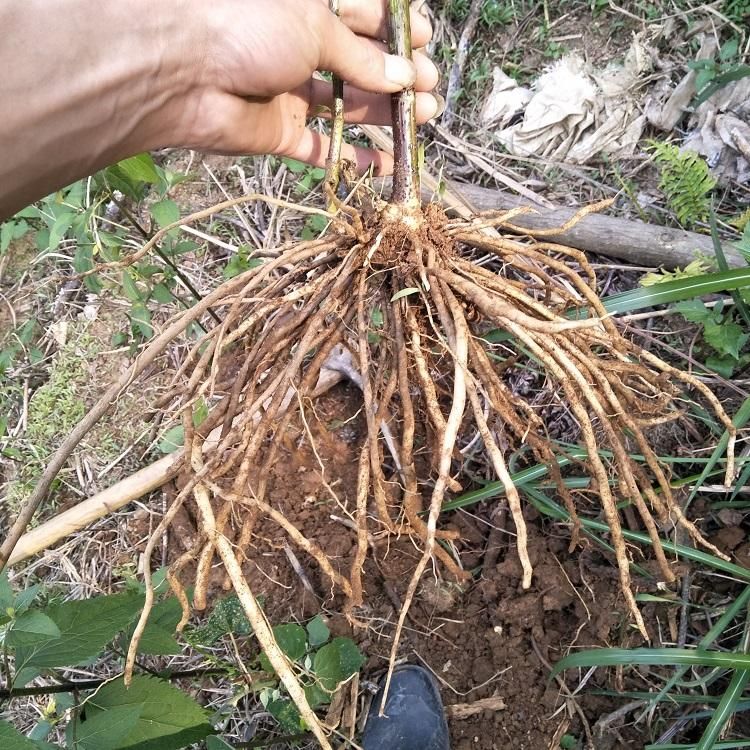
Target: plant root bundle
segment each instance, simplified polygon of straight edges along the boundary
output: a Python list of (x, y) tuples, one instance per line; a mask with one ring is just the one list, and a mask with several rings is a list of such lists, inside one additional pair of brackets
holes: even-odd
[[(340, 211), (326, 237), (282, 248), (276, 257), (226, 283), (227, 294), (214, 309), (223, 319), (188, 355), (169, 390), (185, 426), (185, 484), (150, 540), (147, 558), (181, 506), (193, 503), (200, 523), (198, 544), (172, 564), (168, 579), (184, 607), (183, 626), (190, 614), (183, 576), (188, 564), (197, 569), (194, 606), (206, 607), (209, 572), (217, 552), (241, 600), (265, 649), (309, 725), (312, 720), (299, 689), (289, 688), (295, 677), (278, 650), (242, 575), (241, 564), (259, 517), (271, 518), (297, 547), (311, 556), (345, 602), (345, 611), (353, 623), (366, 598), (360, 575), (372, 535), (410, 535), (423, 551), (409, 587), (393, 646), (393, 658), (408, 607), (427, 564), (436, 559), (446, 575), (463, 582), (469, 579), (451, 545), (458, 534), (437, 526), (446, 495), (459, 492), (464, 445), (481, 443), (487, 463), (503, 485), (515, 526), (524, 589), (533, 583), (521, 497), (512, 481), (507, 456), (520, 448), (547, 468), (572, 521), (571, 549), (579, 542), (578, 507), (595, 497), (608, 524), (623, 593), (631, 615), (643, 635), (649, 637), (634, 597), (618, 502), (631, 503), (650, 538), (662, 578), (669, 583), (676, 579), (660, 541), (660, 526), (678, 525), (698, 544), (718, 555), (676, 503), (667, 471), (648, 443), (648, 428), (683, 417), (688, 392), (703, 401), (729, 433), (727, 479), (733, 476), (734, 426), (709, 387), (625, 338), (598, 298), (594, 272), (582, 253), (553, 243), (508, 239), (492, 229), (510, 225), (518, 211), (466, 221), (449, 221), (435, 205), (419, 212), (370, 203)], [(306, 411), (325, 363), (342, 345), (351, 351), (360, 378), (368, 433), (359, 449), (357, 501), (345, 509), (357, 528), (357, 547), (348, 575), (339, 571), (319, 545), (307, 538), (267, 499), (270, 468), (279, 460), (286, 427)], [(559, 443), (549, 437), (543, 410), (511, 387), (509, 375), (520, 361), (529, 362), (546, 376), (547, 389), (559, 395), (576, 423), (586, 456), (567, 460), (593, 480), (585, 493), (567, 488), (558, 459), (566, 457)], [(213, 405), (208, 420), (196, 430), (192, 412), (201, 399)], [(501, 344), (492, 344), (485, 335), (490, 328), (503, 333)], [(475, 261), (479, 253), (490, 261), (491, 269)], [(207, 434), (218, 429), (221, 437), (208, 444)], [(148, 605), (134, 640), (146, 624)]]

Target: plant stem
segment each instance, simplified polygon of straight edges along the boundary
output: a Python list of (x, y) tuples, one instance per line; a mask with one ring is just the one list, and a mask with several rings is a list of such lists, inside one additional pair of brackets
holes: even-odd
[[(418, 149), (416, 133), (416, 115), (415, 92), (412, 87), (392, 96), (392, 118), (394, 142), (394, 158), (395, 162), (391, 202), (415, 208), (419, 206), (419, 197), (420, 193), (419, 180)], [(408, 0), (389, 0), (389, 36), (391, 53), (412, 59), (411, 34)]]
[[(112, 678), (104, 678), (67, 682), (51, 685), (4, 690), (0, 690), (0, 701), (21, 697), (63, 693), (94, 689), (100, 686)], [(228, 670), (221, 668), (210, 668), (206, 669), (196, 669), (162, 673), (156, 675), (170, 681), (179, 679), (217, 675), (225, 675)]]
[[(326, 167), (326, 184), (334, 197), (338, 188), (340, 178), (341, 158), (341, 151), (343, 138), (344, 120), (344, 81), (334, 74), (332, 81), (333, 97), (331, 116), (331, 138)], [(339, 0), (330, 0), (329, 4), (330, 12), (339, 15)]]

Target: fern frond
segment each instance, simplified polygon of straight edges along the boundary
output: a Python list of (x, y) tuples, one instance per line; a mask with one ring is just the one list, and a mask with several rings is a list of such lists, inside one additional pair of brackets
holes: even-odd
[(658, 141), (651, 141), (649, 145), (660, 173), (659, 188), (663, 193), (671, 210), (675, 213), (680, 224), (686, 227), (707, 219), (710, 211), (709, 195), (716, 185), (716, 180), (711, 176), (706, 161), (694, 151), (682, 151), (675, 145)]

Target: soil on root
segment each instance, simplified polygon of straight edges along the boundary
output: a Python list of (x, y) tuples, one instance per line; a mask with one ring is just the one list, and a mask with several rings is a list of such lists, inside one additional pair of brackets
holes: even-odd
[[(634, 646), (640, 642), (632, 631), (617, 583), (617, 569), (589, 549), (568, 556), (568, 539), (546, 530), (532, 507), (526, 510), (530, 536), (529, 551), (535, 572), (531, 590), (521, 589), (522, 573), (509, 520), (504, 530), (502, 501), (488, 502), (471, 514), (460, 512), (443, 520), (462, 533), (457, 545), (464, 567), (477, 572), (472, 583), (462, 589), (429, 573), (425, 576), (409, 614), (399, 658), (428, 666), (438, 677), (444, 702), (449, 706), (499, 696), (506, 702), (505, 711), (484, 710), (464, 719), (450, 719), (453, 750), (511, 747), (526, 750), (555, 747), (562, 734), (583, 735), (582, 714), (591, 725), (618, 706), (612, 699), (585, 694), (576, 695), (574, 705), (550, 676), (550, 667), (572, 648), (609, 645)], [(363, 676), (375, 682), (385, 673), (393, 634), (402, 601), (420, 552), (407, 535), (381, 543), (376, 534), (363, 573), (365, 606), (356, 613), (369, 627), (354, 632), (341, 611), (344, 601), (339, 593), (331, 597), (330, 584), (313, 560), (291, 543), (270, 519), (260, 519), (247, 549), (244, 571), (253, 592), (264, 599), (264, 609), (272, 623), (303, 621), (322, 611), (333, 633), (355, 638), (368, 659)], [(273, 469), (267, 497), (306, 537), (319, 545), (342, 575), (347, 573), (356, 550), (356, 532), (340, 520), (356, 501), (358, 448), (367, 433), (360, 390), (346, 382), (318, 400), (306, 411), (307, 427), (299, 421), (284, 434), (285, 449)], [(174, 560), (195, 541), (195, 522), (184, 509), (170, 528), (169, 557)], [(225, 595), (224, 570), (216, 566), (209, 590), (209, 603)], [(291, 547), (307, 581), (302, 579), (287, 555)], [(186, 568), (183, 579), (190, 582), (196, 570)], [(636, 744), (643, 738), (624, 735)], [(308, 430), (316, 446), (312, 451)]]

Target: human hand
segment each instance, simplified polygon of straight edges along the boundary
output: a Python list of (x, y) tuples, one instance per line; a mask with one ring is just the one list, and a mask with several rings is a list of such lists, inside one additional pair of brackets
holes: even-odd
[[(438, 114), (439, 100), (429, 92), (438, 84), (438, 70), (420, 49), (430, 40), (431, 30), (428, 20), (414, 11), (411, 16), (414, 62), (387, 54), (387, 0), (341, 0), (340, 19), (331, 13), (325, 0), (223, 0), (217, 3), (200, 3), (195, 14), (206, 25), (199, 71), (179, 105), (183, 108), (180, 143), (200, 150), (227, 153), (270, 153), (284, 155), (318, 166), (324, 165), (330, 138), (307, 127), (306, 120), (331, 105), (331, 84), (312, 77), (315, 70), (332, 71), (345, 81), (345, 107), (347, 123), (390, 124), (390, 93), (415, 85), (418, 122), (425, 122)], [(344, 144), (343, 157), (355, 161), (362, 171), (372, 162), (380, 175), (392, 172), (392, 158), (385, 153)]]

